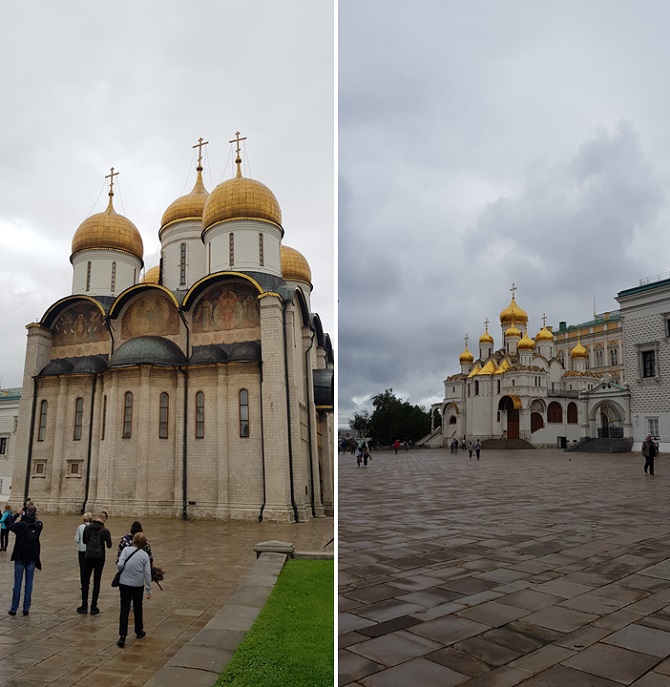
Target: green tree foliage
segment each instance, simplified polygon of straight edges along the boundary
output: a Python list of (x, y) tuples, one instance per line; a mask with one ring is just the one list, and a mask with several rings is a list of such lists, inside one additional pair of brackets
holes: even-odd
[(419, 406), (411, 404), (396, 397), (390, 388), (372, 398), (373, 410), (371, 415), (366, 412), (360, 415), (356, 414), (350, 424), (351, 428), (357, 432), (361, 429), (363, 434), (371, 438), (373, 442), (378, 442), (385, 445), (392, 444), (395, 440), (415, 442), (427, 435), (430, 431), (430, 413)]

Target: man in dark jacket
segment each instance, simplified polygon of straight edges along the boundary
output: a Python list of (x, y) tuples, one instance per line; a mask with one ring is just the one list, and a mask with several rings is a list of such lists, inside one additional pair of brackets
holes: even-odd
[(88, 596), (91, 574), (93, 572), (93, 589), (91, 597), (91, 603), (90, 614), (94, 615), (100, 612), (97, 605), (100, 589), (101, 576), (105, 563), (105, 547), (111, 550), (112, 544), (111, 534), (104, 524), (108, 515), (102, 511), (84, 530), (82, 540), (86, 547), (84, 566), (82, 578), (82, 604), (76, 611), (81, 614), (86, 614), (88, 610)]
[(658, 445), (653, 440), (651, 435), (649, 434), (643, 442), (641, 452), (645, 459), (644, 470), (646, 474), (648, 470), (650, 475), (654, 475), (654, 459), (658, 452)]
[(14, 563), (14, 583), (11, 606), (9, 611), (9, 615), (16, 615), (19, 605), (24, 575), (25, 575), (25, 586), (23, 602), (23, 615), (28, 615), (30, 610), (34, 574), (35, 568), (41, 569), (40, 550), (40, 537), (43, 527), (43, 523), (36, 519), (37, 510), (33, 503), (29, 503), (25, 508), (25, 513), (16, 515), (8, 527), (16, 536), (11, 558)]

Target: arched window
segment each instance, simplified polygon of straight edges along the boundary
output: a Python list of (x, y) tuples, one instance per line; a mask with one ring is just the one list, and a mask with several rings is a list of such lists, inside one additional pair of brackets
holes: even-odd
[(101, 433), (101, 440), (105, 439), (106, 426), (107, 406), (107, 397), (106, 394), (103, 398), (102, 418)]
[(130, 438), (132, 435), (132, 425), (133, 403), (133, 396), (132, 392), (126, 392), (124, 399), (124, 412), (123, 429), (122, 438)]
[(40, 414), (38, 434), (38, 441), (44, 441), (46, 437), (47, 414), (48, 406), (48, 402), (45, 400), (43, 400), (40, 405)]
[(249, 405), (248, 392), (245, 388), (239, 391), (239, 408), (240, 430), (240, 437), (249, 437)]
[(180, 285), (186, 285), (186, 243), (182, 243), (180, 247)]
[(474, 394), (475, 396), (479, 395), (479, 381), (476, 380), (474, 383)]
[(195, 436), (197, 439), (204, 438), (205, 434), (205, 417), (204, 394), (202, 391), (196, 392)]
[(603, 365), (603, 350), (599, 348), (595, 349), (594, 353), (595, 359), (595, 367), (602, 367)]
[(451, 415), (449, 419), (449, 424), (455, 424), (457, 423), (457, 419), (456, 416)]
[(168, 438), (169, 403), (169, 395), (164, 391), (160, 396), (159, 423), (159, 438), (164, 439)]
[(567, 423), (572, 424), (578, 424), (578, 411), (577, 406), (574, 402), (570, 402), (567, 407)]
[(544, 423), (543, 418), (541, 414), (537, 412), (531, 412), (531, 433), (535, 432), (544, 427)]
[(83, 398), (77, 398), (75, 404), (75, 417), (74, 426), (73, 441), (81, 441), (83, 418)]
[(116, 283), (116, 262), (112, 262), (111, 283), (111, 291), (115, 291)]
[(618, 365), (618, 352), (616, 347), (612, 347), (609, 351), (610, 363), (611, 366), (615, 366)]
[(554, 401), (550, 403), (547, 409), (547, 423), (562, 423), (563, 420), (562, 415), (562, 408), (559, 403)]
[(88, 261), (87, 266), (86, 288), (86, 292), (90, 290), (91, 283), (91, 279), (92, 265), (90, 261)]
[(234, 263), (234, 234), (231, 232), (229, 235), (229, 266), (233, 267)]
[(259, 233), (259, 264), (260, 266), (264, 266), (264, 238), (262, 233)]

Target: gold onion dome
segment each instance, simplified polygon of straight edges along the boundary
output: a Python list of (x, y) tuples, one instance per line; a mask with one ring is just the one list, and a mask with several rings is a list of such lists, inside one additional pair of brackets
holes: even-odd
[(137, 227), (129, 220), (115, 211), (113, 207), (113, 193), (110, 191), (108, 208), (103, 212), (92, 215), (82, 222), (74, 234), (72, 241), (72, 255), (87, 249), (110, 249), (123, 251), (131, 254), (142, 260), (143, 256), (143, 242)]
[(588, 358), (588, 352), (584, 346), (583, 347), (579, 341), (578, 342), (575, 347), (571, 350), (570, 355), (572, 359), (579, 358)]
[(462, 363), (471, 363), (475, 360), (473, 355), (468, 349), (466, 343), (466, 347), (464, 351), (460, 354), (459, 358), (459, 362)]
[(488, 326), (486, 326), (485, 334), (484, 332), (479, 339), (479, 343), (482, 344), (493, 344), (494, 342), (493, 338), (489, 332), (488, 331)]
[(153, 283), (158, 284), (160, 280), (160, 265), (156, 265), (145, 272), (145, 274), (142, 280), (143, 283)]
[(524, 324), (528, 322), (528, 314), (516, 303), (514, 295), (512, 298), (510, 305), (500, 313), (500, 320), (501, 324), (518, 323)]
[(285, 281), (299, 281), (311, 284), (311, 269), (305, 257), (298, 251), (288, 246), (281, 245), (280, 251), (281, 269), (282, 275)]
[(164, 213), (161, 222), (161, 230), (171, 223), (176, 221), (193, 219), (198, 221), (202, 220), (205, 204), (210, 194), (206, 189), (202, 180), (202, 167), (198, 165), (196, 182), (193, 189), (190, 193), (179, 198), (170, 204)]
[(535, 338), (536, 341), (553, 341), (554, 337), (551, 331), (548, 330), (545, 325), (542, 330), (539, 331)]
[(523, 338), (518, 342), (517, 347), (520, 350), (531, 350), (535, 348), (535, 342), (525, 332)]
[(521, 332), (513, 323), (505, 332), (505, 336), (506, 338), (515, 337), (521, 337)]

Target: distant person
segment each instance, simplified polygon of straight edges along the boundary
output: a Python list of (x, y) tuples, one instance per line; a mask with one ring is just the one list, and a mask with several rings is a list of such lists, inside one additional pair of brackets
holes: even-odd
[(456, 455), (458, 454), (459, 444), (458, 440), (455, 437), (453, 441), (453, 446), (454, 452)]
[(82, 523), (77, 527), (74, 538), (74, 541), (77, 547), (79, 568), (80, 570), (80, 583), (83, 587), (85, 558), (86, 546), (83, 541), (83, 533), (85, 529), (91, 522), (93, 518), (93, 514), (90, 512), (85, 512), (82, 516)]
[(10, 504), (6, 504), (1, 518), (0, 519), (0, 551), (7, 551), (9, 534), (9, 524), (14, 521), (14, 516), (12, 512)]
[(471, 459), (473, 455), (474, 449), (474, 444), (471, 439), (469, 443), (468, 442), (468, 446), (469, 458)]
[(409, 445), (407, 440), (405, 440), (403, 444), (404, 449), (407, 453), (409, 450)]
[(641, 451), (642, 455), (645, 459), (644, 468), (645, 473), (649, 472), (650, 475), (654, 475), (654, 459), (658, 452), (658, 444), (653, 441), (652, 437), (649, 433), (642, 445)]
[(93, 572), (93, 586), (90, 611), (91, 615), (95, 615), (100, 612), (97, 605), (103, 568), (105, 564), (105, 548), (112, 549), (112, 543), (111, 534), (104, 524), (107, 519), (107, 512), (101, 511), (84, 530), (82, 537), (83, 542), (86, 546), (84, 571), (82, 582), (82, 604), (76, 611), (81, 614), (88, 614), (88, 594), (91, 576)]
[(481, 440), (477, 439), (474, 446), (476, 454), (476, 459), (478, 460), (480, 459), (481, 445), (480, 441)]
[(363, 459), (364, 467), (368, 467), (368, 461), (371, 457), (369, 449), (367, 445), (367, 443), (364, 447), (363, 452)]
[[(131, 525), (130, 532), (122, 537), (119, 543), (116, 562), (120, 559), (123, 549), (127, 547), (132, 547), (135, 534), (139, 532), (143, 533), (143, 527), (139, 521), (134, 521)], [(153, 557), (151, 547), (149, 543), (145, 538), (144, 550), (147, 552), (151, 563), (153, 566)]]
[(396, 439), (394, 443), (394, 448), (396, 456), (397, 455), (399, 447), (400, 447), (400, 443), (399, 439)]
[(146, 538), (141, 531), (134, 535), (132, 542), (133, 546), (124, 548), (117, 563), (117, 571), (121, 572), (119, 588), (120, 596), (119, 639), (116, 645), (123, 649), (128, 631), (128, 623), (130, 608), (132, 602), (134, 618), (134, 627), (137, 639), (141, 639), (146, 636), (143, 626), (143, 611), (142, 604), (144, 589), (148, 600), (152, 598), (151, 589), (151, 565), (149, 556), (144, 549), (147, 543)]
[(40, 549), (40, 536), (43, 529), (43, 523), (36, 518), (37, 508), (31, 502), (25, 509), (25, 514), (16, 514), (8, 528), (16, 534), (15, 541), (11, 559), (14, 563), (14, 582), (11, 605), (9, 614), (15, 617), (20, 601), (22, 584), (25, 576), (25, 584), (23, 602), (23, 615), (27, 616), (30, 610), (34, 575), (35, 569), (41, 570)]

